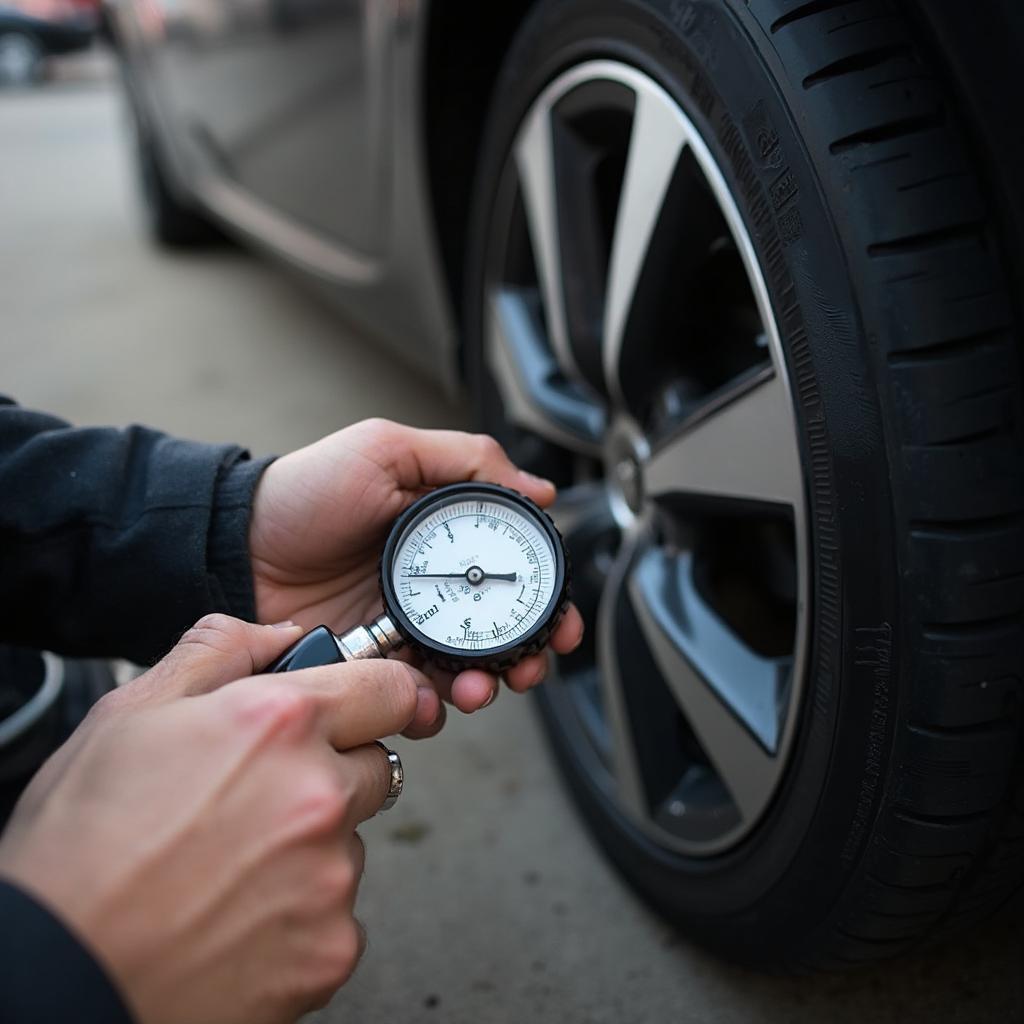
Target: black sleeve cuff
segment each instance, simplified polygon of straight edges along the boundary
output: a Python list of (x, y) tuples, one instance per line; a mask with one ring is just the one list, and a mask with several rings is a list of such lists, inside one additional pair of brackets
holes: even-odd
[(210, 576), (210, 586), (216, 605), (236, 617), (255, 622), (256, 613), (251, 561), (248, 542), (253, 496), (259, 480), (273, 458), (250, 460), (244, 452), (222, 465), (216, 481), (207, 550), (207, 565)]
[(134, 1024), (131, 1015), (108, 975), (71, 932), (41, 904), (10, 884), (0, 881), (0, 1021), (26, 1024)]

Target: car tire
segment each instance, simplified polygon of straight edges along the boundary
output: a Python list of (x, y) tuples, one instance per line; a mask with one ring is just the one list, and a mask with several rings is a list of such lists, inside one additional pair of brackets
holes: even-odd
[[(541, 714), (566, 783), (599, 844), (643, 898), (697, 941), (734, 960), (775, 969), (839, 968), (889, 956), (986, 915), (1006, 901), (1024, 876), (1024, 754), (1021, 691), (1024, 665), (1024, 420), (1018, 312), (1008, 293), (998, 199), (986, 187), (948, 85), (896, 5), (882, 0), (798, 3), (787, 0), (564, 0), (538, 5), (517, 34), (494, 92), (470, 218), (464, 320), (467, 371), (480, 422), (519, 459), (556, 479), (588, 639), (538, 694)], [(798, 494), (786, 483), (796, 464)]]
[(37, 40), (27, 33), (15, 31), (0, 32), (0, 85), (23, 87), (34, 85), (41, 79), (43, 67), (43, 51)]
[(171, 249), (188, 249), (203, 248), (224, 242), (225, 235), (193, 202), (182, 197), (175, 189), (157, 138), (132, 102), (130, 106), (130, 119), (138, 187), (147, 228), (151, 238), (160, 246)]

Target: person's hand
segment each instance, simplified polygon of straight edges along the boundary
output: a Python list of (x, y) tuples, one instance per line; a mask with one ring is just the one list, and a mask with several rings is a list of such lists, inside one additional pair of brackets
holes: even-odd
[[(555, 486), (516, 468), (493, 437), (456, 432), (421, 430), (378, 419), (361, 422), (272, 462), (256, 490), (249, 533), (258, 619), (264, 622), (294, 620), (308, 629), (322, 623), (341, 631), (373, 618), (381, 610), (377, 579), (378, 557), (392, 522), (408, 505), (434, 487), (467, 480), (493, 482), (521, 492), (544, 507), (555, 500)], [(438, 694), (468, 713), (489, 704), (497, 692), (497, 679), (476, 669), (456, 676), (429, 669)], [(543, 680), (548, 659), (544, 653), (527, 658), (504, 675), (513, 690), (523, 691)], [(579, 644), (584, 626), (577, 610), (571, 606), (550, 641), (557, 653), (568, 653)], [(423, 700), (407, 736), (431, 735), (443, 725), (443, 705)]]
[(28, 786), (0, 842), (0, 873), (47, 905), (81, 937), (110, 972), (140, 1024), (216, 1021), (221, 1024), (283, 1024), (324, 1003), (354, 970), (366, 942), (353, 910), (365, 853), (355, 827), (381, 808), (391, 777), (384, 752), (370, 741), (405, 729), (415, 713), (418, 686), (430, 685), (415, 668), (392, 660), (360, 661), (275, 676), (244, 678), (297, 639), (300, 629), (249, 625), (220, 615), (202, 619), (154, 669), (101, 700)]

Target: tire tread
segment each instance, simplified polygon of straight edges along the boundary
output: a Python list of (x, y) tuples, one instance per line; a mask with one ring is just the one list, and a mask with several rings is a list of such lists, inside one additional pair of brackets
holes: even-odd
[[(846, 125), (844, 134), (809, 142), (824, 174), (845, 183), (863, 215), (839, 227), (860, 254), (886, 327), (875, 338), (883, 392), (895, 429), (891, 450), (899, 489), (910, 496), (903, 506), (908, 639), (918, 652), (906, 714), (897, 730), (892, 757), (907, 768), (893, 779), (880, 804), (862, 865), (824, 925), (795, 959), (794, 967), (819, 967), (868, 962), (983, 917), (1008, 900), (1024, 876), (1024, 778), (1021, 653), (1024, 649), (1024, 404), (1014, 318), (990, 209), (944, 89), (899, 9), (887, 0), (793, 3), (775, 0), (756, 11), (812, 113), (807, 123)], [(852, 54), (843, 43), (843, 24), (871, 27), (871, 44)], [(891, 61), (900, 63), (902, 80), (878, 80)], [(886, 95), (887, 117), (873, 116), (881, 93)]]

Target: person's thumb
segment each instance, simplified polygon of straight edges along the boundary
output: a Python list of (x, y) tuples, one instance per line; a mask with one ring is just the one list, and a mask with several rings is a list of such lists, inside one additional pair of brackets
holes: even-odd
[(150, 671), (130, 685), (146, 691), (145, 697), (181, 697), (209, 692), (233, 681), (259, 673), (302, 635), (302, 628), (291, 624), (275, 626), (256, 625), (222, 614), (211, 614), (202, 618), (184, 634), (174, 648)]

